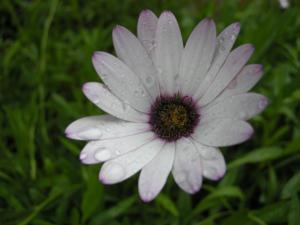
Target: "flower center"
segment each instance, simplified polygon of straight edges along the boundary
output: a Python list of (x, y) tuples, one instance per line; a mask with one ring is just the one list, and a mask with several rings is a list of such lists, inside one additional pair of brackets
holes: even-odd
[(178, 94), (172, 96), (162, 96), (158, 97), (154, 103), (151, 108), (149, 124), (150, 124), (153, 132), (159, 137), (169, 142), (178, 140), (182, 137), (187, 137), (191, 135), (199, 121), (200, 116), (192, 99), (192, 98), (187, 96), (183, 97)]

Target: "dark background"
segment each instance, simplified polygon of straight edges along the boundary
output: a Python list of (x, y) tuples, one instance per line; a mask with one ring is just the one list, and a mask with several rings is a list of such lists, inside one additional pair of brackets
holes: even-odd
[[(300, 106), (300, 10), (298, 1), (291, 1), (288, 9), (281, 9), (277, 0), (227, 0), (222, 1), (186, 0), (163, 1), (153, 0), (143, 1), (123, 0), (96, 1), (70, 0), (61, 1), (55, 0), (24, 1), (18, 0), (0, 0), (0, 181), (0, 225), (96, 224), (123, 225), (189, 224), (202, 225), (253, 225), (279, 224), (300, 225), (300, 203), (299, 199), (300, 181), (300, 128), (299, 124)], [(270, 104), (265, 112), (251, 120), (256, 132), (251, 140), (238, 146), (222, 149), (229, 167), (227, 174), (220, 182), (205, 181), (202, 189), (199, 193), (192, 196), (185, 193), (177, 187), (171, 177), (159, 197), (147, 204), (141, 202), (137, 195), (137, 176), (117, 185), (104, 186), (98, 182), (99, 165), (91, 166), (82, 165), (77, 157), (84, 143), (65, 139), (63, 130), (72, 121), (84, 116), (103, 113), (85, 98), (81, 91), (82, 84), (89, 81), (98, 81), (99, 79), (91, 64), (91, 56), (94, 51), (99, 50), (113, 52), (111, 36), (111, 31), (116, 24), (122, 24), (134, 32), (140, 10), (149, 8), (159, 15), (164, 10), (171, 10), (177, 16), (185, 41), (192, 29), (202, 18), (209, 16), (215, 20), (219, 33), (225, 26), (240, 20), (242, 27), (236, 46), (243, 43), (252, 43), (257, 47), (250, 63), (262, 63), (265, 68), (264, 77), (254, 89), (270, 98)]]

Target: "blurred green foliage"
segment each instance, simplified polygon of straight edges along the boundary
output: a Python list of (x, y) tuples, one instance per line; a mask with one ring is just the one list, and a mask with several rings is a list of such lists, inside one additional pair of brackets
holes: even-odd
[[(89, 1), (77, 0), (1, 0), (0, 5), (0, 125), (0, 225), (96, 224), (125, 225), (168, 224), (183, 225), (187, 224), (204, 225), (256, 225), (277, 224), (300, 225), (300, 125), (300, 6), (297, 0), (291, 2), (291, 7), (286, 10), (280, 9), (279, 4), (276, 0), (216, 0), (212, 1), (188, 0), (165, 1), (153, 0), (144, 1), (130, 0)], [(97, 175), (100, 165), (91, 166), (81, 165), (78, 159), (78, 155), (84, 143), (69, 140), (64, 137), (64, 128), (75, 119), (85, 116), (103, 113), (92, 104), (86, 100), (81, 91), (82, 83), (99, 80), (91, 64), (91, 54), (97, 50), (112, 52), (111, 30), (117, 24), (122, 24), (135, 32), (139, 12), (147, 7), (158, 14), (167, 9), (176, 13), (185, 40), (199, 20), (207, 16), (212, 17), (216, 22), (218, 31), (233, 22), (240, 21), (243, 26), (237, 45), (244, 43), (253, 43), (257, 49), (250, 62), (261, 63), (265, 66), (264, 76), (255, 90), (267, 96), (272, 101), (266, 111), (252, 120), (256, 133), (251, 140), (241, 145), (224, 149), (224, 154), (228, 164), (228, 174), (219, 182), (205, 181), (202, 189), (198, 194), (191, 196), (180, 190), (171, 178), (158, 198), (149, 204), (142, 203), (137, 196), (137, 176), (118, 185), (104, 186), (98, 182)]]

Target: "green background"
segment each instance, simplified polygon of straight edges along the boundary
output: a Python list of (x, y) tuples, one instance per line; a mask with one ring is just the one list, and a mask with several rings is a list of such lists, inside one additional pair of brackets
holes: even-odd
[[(300, 180), (300, 68), (300, 9), (298, 1), (292, 1), (290, 9), (282, 10), (276, 0), (188, 1), (179, 0), (169, 1), (150, 0), (146, 1), (114, 0), (107, 1), (43, 0), (0, 0), (0, 125), (0, 225), (31, 224), (36, 225), (65, 224), (154, 225), (158, 224), (233, 225), (300, 224), (300, 204), (299, 200)], [(81, 164), (78, 158), (83, 142), (69, 140), (64, 137), (64, 129), (71, 122), (80, 117), (104, 113), (85, 98), (81, 91), (84, 82), (100, 80), (91, 64), (92, 53), (97, 50), (113, 52), (111, 36), (111, 31), (116, 24), (121, 24), (136, 32), (136, 25), (139, 12), (147, 8), (158, 14), (165, 10), (172, 10), (177, 17), (185, 40), (198, 22), (207, 15), (215, 20), (219, 33), (225, 26), (240, 20), (242, 27), (236, 46), (245, 43), (253, 43), (256, 49), (250, 63), (263, 63), (265, 70), (263, 78), (255, 88), (256, 91), (265, 95), (270, 99), (270, 105), (263, 113), (251, 120), (256, 132), (251, 140), (238, 146), (222, 149), (228, 165), (228, 173), (219, 183), (205, 180), (202, 190), (193, 196), (187, 194), (178, 188), (171, 177), (159, 197), (147, 204), (141, 202), (137, 195), (137, 176), (117, 185), (105, 186), (98, 182), (99, 165), (89, 166)]]

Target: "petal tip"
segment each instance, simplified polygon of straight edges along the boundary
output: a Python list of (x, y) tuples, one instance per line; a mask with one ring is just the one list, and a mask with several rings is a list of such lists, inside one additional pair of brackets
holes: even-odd
[(263, 110), (269, 105), (269, 101), (267, 97), (263, 96), (259, 101), (258, 105), (259, 109)]
[(239, 31), (241, 27), (241, 26), (240, 22), (235, 22), (233, 25), (234, 30), (235, 32), (239, 32)]
[(145, 203), (148, 203), (152, 201), (155, 197), (155, 196), (150, 193), (146, 193), (144, 194), (140, 194), (140, 196), (141, 200)]
[(87, 94), (85, 93), (89, 92), (90, 88), (90, 87), (89, 83), (86, 83), (82, 85), (82, 89), (83, 93)]
[(145, 9), (141, 11), (140, 16), (143, 17), (147, 17), (153, 14), (154, 14), (151, 10), (147, 9)]

